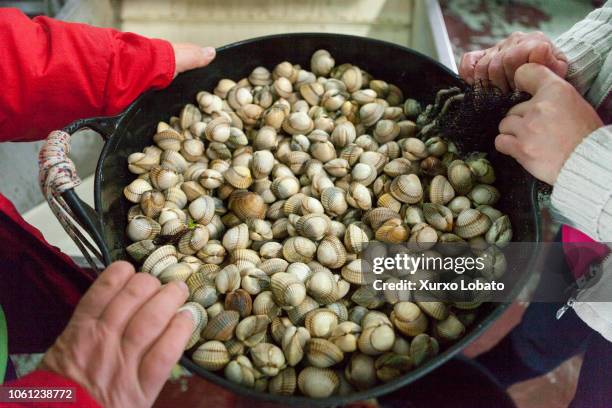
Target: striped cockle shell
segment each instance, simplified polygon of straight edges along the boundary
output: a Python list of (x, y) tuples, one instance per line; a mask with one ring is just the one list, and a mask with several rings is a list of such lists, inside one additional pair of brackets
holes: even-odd
[(319, 272), (312, 273), (306, 282), (307, 293), (314, 299), (323, 304), (327, 304), (335, 302), (339, 297), (339, 290), (337, 282), (332, 274), (324, 271), (317, 271)]
[(216, 210), (215, 201), (211, 196), (201, 196), (189, 204), (188, 209), (191, 216), (194, 220), (200, 224), (205, 225), (211, 222)]
[(256, 378), (260, 375), (254, 368), (250, 360), (245, 355), (239, 355), (225, 366), (224, 373), (226, 378), (235, 383), (250, 388), (254, 387)]
[(232, 251), (236, 249), (243, 249), (248, 248), (251, 242), (249, 236), (249, 230), (246, 222), (238, 225), (227, 230), (223, 236), (222, 243), (225, 248), (229, 251)]
[(223, 184), (224, 180), (223, 174), (219, 171), (214, 169), (205, 169), (198, 178), (198, 182), (205, 188), (210, 190), (218, 188)]
[(387, 243), (397, 243), (406, 242), (409, 236), (410, 229), (407, 225), (403, 223), (401, 219), (395, 218), (391, 218), (383, 223), (380, 227), (376, 230), (375, 235), (376, 240)]
[(283, 257), (289, 262), (303, 262), (305, 263), (311, 261), (315, 255), (317, 247), (315, 243), (307, 238), (299, 236), (295, 236), (287, 239), (283, 245)]
[(457, 194), (464, 195), (468, 193), (472, 189), (473, 183), (473, 176), (467, 164), (462, 160), (453, 160), (448, 166), (447, 173), (449, 182), (455, 190)]
[(313, 338), (314, 337), (328, 338), (338, 323), (338, 317), (332, 310), (325, 308), (320, 308), (308, 312), (305, 317), (305, 326)]
[(269, 392), (275, 395), (294, 395), (297, 385), (297, 378), (295, 369), (292, 367), (288, 367), (283, 370), (279, 372), (276, 376), (272, 377), (269, 382), (268, 387)]
[(253, 302), (253, 308), (252, 312), (256, 315), (265, 315), (272, 319), (280, 314), (281, 310), (279, 305), (276, 304), (273, 293), (268, 290), (263, 291), (256, 296)]
[(258, 179), (263, 177), (267, 177), (271, 172), (274, 164), (274, 156), (270, 151), (266, 150), (259, 150), (253, 153), (253, 159), (251, 163), (251, 167), (252, 173), (254, 178)]
[(363, 217), (363, 221), (371, 226), (372, 230), (376, 230), (387, 221), (393, 219), (401, 219), (400, 214), (396, 212), (389, 208), (383, 207), (377, 207), (365, 213)]
[(360, 353), (354, 353), (351, 357), (344, 371), (345, 376), (349, 383), (358, 389), (363, 390), (373, 387), (377, 381), (374, 358), (368, 355)]
[(169, 150), (180, 151), (182, 141), (186, 138), (174, 129), (168, 128), (157, 133), (153, 136), (153, 140), (161, 150)]
[(289, 326), (284, 328), (280, 344), (281, 344), (288, 366), (296, 366), (303, 358), (306, 344), (311, 337), (310, 333), (306, 328), (302, 327)]
[(185, 195), (186, 199), (190, 202), (206, 194), (206, 190), (197, 182), (192, 180), (181, 183), (180, 189), (182, 190)]
[(433, 178), (429, 186), (429, 199), (431, 203), (437, 204), (444, 205), (454, 198), (455, 192), (452, 186), (448, 180), (442, 175), (438, 175)]
[(270, 277), (262, 270), (258, 268), (254, 267), (249, 267), (241, 271), (241, 285), (242, 289), (246, 290), (249, 294), (254, 295), (258, 294), (265, 289), (269, 288), (270, 281)]
[(448, 308), (445, 303), (436, 301), (426, 301), (424, 302), (417, 302), (418, 307), (426, 314), (437, 320), (443, 320), (448, 316), (449, 312)]
[(181, 180), (181, 176), (174, 171), (160, 166), (153, 166), (149, 172), (151, 184), (158, 190), (165, 190), (178, 184)]
[(393, 140), (399, 135), (400, 129), (398, 124), (392, 120), (384, 119), (377, 122), (374, 129), (373, 134), (374, 138), (380, 143), (385, 143)]
[(213, 340), (214, 341), (208, 341), (199, 346), (194, 352), (192, 356), (195, 363), (208, 370), (215, 371), (222, 369), (229, 363), (230, 358), (228, 350), (222, 342)]
[(329, 215), (334, 216), (339, 216), (345, 213), (348, 209), (348, 205), (346, 199), (346, 193), (342, 190), (336, 187), (329, 187), (321, 192), (321, 202), (324, 208)]
[(251, 315), (240, 321), (236, 327), (235, 332), (236, 338), (243, 342), (248, 347), (253, 347), (264, 340), (265, 336), (270, 320), (268, 316), (264, 315)]
[(283, 176), (281, 177), (275, 178), (270, 187), (271, 190), (278, 199), (286, 199), (298, 193), (300, 186), (299, 180), (293, 176)]
[(154, 251), (147, 257), (142, 266), (142, 271), (150, 274), (157, 277), (166, 267), (173, 264), (178, 262), (177, 254), (175, 246), (169, 245), (165, 245), (160, 247)]
[(368, 210), (372, 208), (372, 197), (370, 191), (364, 184), (355, 181), (350, 183), (348, 190), (346, 194), (346, 202), (352, 207), (357, 208), (363, 210)]
[(461, 212), (457, 217), (455, 223), (454, 232), (462, 238), (467, 239), (475, 237), (486, 233), (490, 227), (492, 223), (489, 217), (477, 210), (472, 208), (470, 208)]
[(207, 243), (209, 238), (209, 234), (208, 229), (202, 226), (197, 226), (192, 229), (189, 229), (186, 233), (182, 235), (178, 242), (177, 246), (180, 252), (188, 255), (192, 255), (198, 252)]
[(500, 193), (494, 186), (487, 184), (476, 184), (473, 188), (468, 194), (467, 196), (473, 201), (476, 206), (483, 205), (487, 205), (491, 206), (496, 204), (500, 197)]
[(274, 376), (278, 374), (280, 370), (284, 369), (286, 366), (286, 362), (285, 357), (281, 349), (275, 345), (270, 343), (259, 343), (250, 350), (251, 357), (254, 364), (265, 376)]
[(137, 178), (123, 189), (124, 195), (130, 202), (138, 204), (140, 201), (143, 194), (144, 193), (153, 189), (150, 183), (143, 179)]
[(197, 257), (207, 264), (222, 264), (225, 258), (226, 251), (222, 244), (218, 241), (214, 240), (209, 240), (204, 246), (203, 248), (199, 250), (196, 254)]
[(127, 253), (136, 261), (140, 263), (157, 248), (152, 239), (147, 240), (143, 240), (133, 243), (126, 247)]
[(457, 196), (451, 200), (447, 205), (448, 209), (450, 209), (454, 217), (458, 216), (462, 211), (471, 207), (471, 201), (467, 197), (463, 196)]
[(395, 198), (403, 203), (414, 204), (422, 200), (423, 194), (423, 190), (419, 177), (413, 174), (401, 175), (393, 179), (390, 186), (390, 192)]
[(321, 338), (311, 338), (306, 342), (305, 353), (309, 363), (314, 367), (327, 368), (335, 365), (339, 363), (343, 360), (344, 354), (340, 348), (328, 340)]
[(287, 315), (293, 324), (299, 326), (304, 324), (305, 317), (309, 312), (318, 308), (319, 304), (314, 299), (309, 296), (304, 297), (304, 301), (297, 306), (287, 310)]
[(286, 272), (289, 265), (288, 261), (282, 258), (271, 258), (262, 261), (257, 267), (266, 273), (266, 275), (270, 276), (278, 272)]
[(314, 398), (323, 398), (331, 396), (338, 388), (340, 382), (336, 373), (330, 369), (314, 367), (306, 367), (299, 373), (298, 380), (298, 386), (301, 392), (305, 395)]
[(428, 153), (425, 144), (420, 139), (413, 137), (409, 137), (401, 141), (402, 152), (402, 156), (407, 159), (413, 161), (423, 159), (428, 156)]
[(509, 217), (507, 215), (503, 215), (494, 221), (489, 229), (486, 233), (485, 238), (489, 244), (495, 245), (499, 247), (504, 247), (511, 241), (512, 237), (512, 228)]
[[(160, 159), (160, 163), (161, 167), (168, 169), (180, 174), (184, 173), (190, 164), (181, 153), (171, 150), (165, 150), (161, 155)], [(185, 141), (182, 142), (185, 143)]]
[(328, 216), (324, 214), (313, 213), (302, 216), (298, 220), (295, 225), (297, 233), (307, 238), (317, 241), (322, 239), (328, 232), (331, 226), (331, 222)]
[(234, 330), (238, 323), (240, 318), (239, 313), (233, 310), (228, 311), (224, 310), (210, 318), (208, 323), (202, 331), (202, 337), (206, 340), (215, 340), (224, 341), (228, 340), (234, 336)]
[(402, 158), (397, 158), (387, 163), (383, 168), (384, 173), (391, 177), (396, 177), (405, 174), (415, 173), (415, 168), (413, 162), (405, 158), (401, 157)]
[(364, 327), (361, 335), (358, 340), (358, 347), (361, 352), (368, 355), (378, 355), (390, 350), (393, 346), (395, 339), (395, 334), (391, 324), (381, 323), (381, 324)]
[(345, 264), (347, 255), (346, 250), (340, 239), (333, 235), (327, 235), (322, 239), (317, 248), (317, 260), (323, 265), (332, 269), (340, 268)]
[(234, 291), (240, 287), (241, 281), (241, 277), (239, 269), (233, 264), (229, 264), (222, 269), (216, 274), (215, 281), (215, 285), (218, 292), (223, 294)]
[(356, 130), (354, 124), (348, 121), (339, 124), (335, 127), (330, 136), (330, 140), (337, 148), (341, 148), (353, 143), (356, 138)]
[[(188, 285), (191, 291), (190, 300), (197, 303), (206, 308), (211, 306), (218, 301), (218, 296), (219, 294), (214, 286), (213, 287), (214, 282), (202, 284), (198, 286), (191, 290), (192, 285)], [(197, 271), (190, 276), (190, 278), (198, 273)]]
[(136, 242), (146, 240), (151, 240), (155, 238), (161, 231), (161, 226), (154, 220), (144, 215), (140, 215), (133, 218), (128, 224), (126, 231), (129, 239)]
[(423, 214), (427, 223), (436, 229), (440, 231), (447, 232), (452, 231), (453, 225), (453, 215), (452, 211), (448, 208), (440, 204), (424, 203), (423, 206)]
[(369, 127), (376, 123), (380, 120), (384, 113), (384, 106), (375, 102), (362, 105), (359, 111), (359, 115), (361, 122), (364, 126)]
[(304, 283), (297, 279), (294, 275), (284, 272), (279, 272), (271, 276), (270, 286), (274, 295), (274, 299), (280, 306), (293, 307), (297, 306), (303, 301), (306, 296), (306, 289)]
[(164, 194), (165, 200), (165, 208), (172, 208), (183, 209), (187, 205), (188, 199), (185, 193), (181, 187), (174, 186), (169, 188), (165, 190)]
[(249, 219), (264, 219), (267, 210), (267, 206), (262, 197), (255, 193), (244, 190), (236, 190), (229, 196), (229, 209), (235, 213), (238, 218), (244, 222)]
[(393, 311), (391, 312), (390, 319), (397, 330), (398, 330), (403, 334), (407, 336), (413, 337), (426, 331), (428, 327), (428, 319), (418, 306), (411, 302), (402, 301), (395, 304)]
[(242, 189), (246, 189), (253, 183), (253, 179), (250, 171), (248, 167), (244, 166), (232, 166), (225, 171), (224, 176), (225, 181), (235, 188)]
[(369, 239), (366, 232), (361, 228), (355, 224), (351, 224), (347, 226), (344, 236), (344, 244), (347, 250), (353, 253), (358, 254), (362, 252), (369, 244)]
[(252, 311), (252, 300), (251, 296), (248, 292), (243, 289), (236, 289), (236, 290), (228, 292), (225, 297), (224, 304), (225, 310), (234, 310), (239, 312), (241, 318), (245, 318), (245, 317), (250, 315)]
[(453, 314), (449, 314), (444, 320), (440, 320), (435, 322), (433, 328), (433, 334), (440, 340), (445, 342), (454, 341), (462, 337), (465, 332), (465, 327), (461, 321)]
[(412, 359), (407, 355), (402, 355), (391, 352), (387, 352), (376, 359), (375, 364), (377, 378), (383, 382), (389, 382), (399, 377), (410, 370), (413, 366)]
[(170, 265), (161, 271), (157, 278), (164, 284), (176, 280), (185, 281), (193, 272), (191, 267), (185, 263), (179, 262)]
[(342, 351), (347, 353), (357, 351), (357, 341), (361, 331), (361, 327), (357, 324), (351, 321), (344, 321), (340, 323), (333, 329), (329, 339), (332, 343), (339, 347)]
[(162, 226), (160, 235), (171, 238), (172, 242), (183, 234), (188, 230), (188, 226), (182, 220), (178, 219), (172, 219), (165, 222)]
[(410, 346), (410, 355), (412, 359), (415, 366), (418, 366), (428, 359), (438, 354), (439, 350), (439, 346), (436, 339), (427, 334), (423, 333), (416, 336), (412, 339)]
[(410, 235), (408, 242), (411, 249), (426, 250), (431, 248), (435, 245), (438, 240), (438, 235), (434, 228), (425, 223), (420, 223), (414, 225), (411, 230)]
[(342, 278), (346, 280), (347, 282), (358, 285), (369, 285), (375, 281), (376, 277), (372, 272), (372, 268), (368, 261), (364, 259), (357, 259), (353, 260), (342, 268), (341, 273)]
[(290, 135), (301, 134), (307, 134), (311, 132), (314, 128), (314, 124), (312, 120), (306, 112), (295, 112), (287, 116), (284, 121), (282, 126), (285, 131)]

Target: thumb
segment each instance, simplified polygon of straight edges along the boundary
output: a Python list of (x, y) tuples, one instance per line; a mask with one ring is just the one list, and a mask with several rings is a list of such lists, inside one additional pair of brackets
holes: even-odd
[(518, 68), (515, 74), (515, 81), (517, 89), (523, 91), (535, 96), (539, 89), (546, 85), (551, 79), (556, 81), (557, 76), (549, 69), (542, 65), (534, 63), (527, 63)]
[(208, 65), (214, 58), (216, 54), (214, 47), (207, 47), (203, 48), (195, 44), (189, 43), (173, 43), (172, 45), (174, 50), (175, 58), (175, 76), (183, 72)]

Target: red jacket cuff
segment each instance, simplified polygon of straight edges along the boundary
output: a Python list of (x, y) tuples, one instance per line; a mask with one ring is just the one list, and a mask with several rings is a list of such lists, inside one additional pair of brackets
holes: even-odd
[[(37, 370), (15, 381), (3, 384), (3, 387), (18, 387), (55, 388), (73, 388), (75, 398), (73, 402), (53, 403), (52, 406), (58, 408), (104, 408), (81, 386), (75, 382), (52, 372), (40, 370)], [(46, 407), (50, 404), (43, 402), (39, 402), (35, 403), (31, 402), (23, 403), (14, 403), (0, 404), (1, 408), (26, 407)]]

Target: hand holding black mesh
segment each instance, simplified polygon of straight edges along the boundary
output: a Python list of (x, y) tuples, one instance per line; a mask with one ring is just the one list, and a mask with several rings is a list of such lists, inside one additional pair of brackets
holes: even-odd
[(498, 132), (499, 123), (514, 105), (528, 100), (531, 96), (524, 92), (516, 91), (509, 93), (503, 93), (499, 88), (479, 83), (474, 86), (465, 84), (463, 89), (456, 87), (440, 90), (436, 95), (435, 101), (422, 112), (417, 119), (417, 123), (421, 128), (420, 136), (424, 138), (432, 136), (446, 136), (458, 141), (466, 141), (471, 138), (494, 137)]

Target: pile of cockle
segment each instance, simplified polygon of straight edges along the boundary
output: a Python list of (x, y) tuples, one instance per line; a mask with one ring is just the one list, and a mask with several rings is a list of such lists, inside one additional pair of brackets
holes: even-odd
[[(299, 392), (313, 398), (365, 389), (396, 378), (437, 354), (439, 347), (459, 339), (474, 319), (478, 302), (423, 301), (374, 291), (363, 269), (360, 253), (374, 240), (387, 243), (412, 243), (435, 256), (437, 243), (464, 243), (467, 248), (484, 248), (487, 243), (501, 246), (512, 238), (509, 218), (493, 207), (501, 195), (494, 186), (494, 168), (481, 154), (460, 159), (455, 146), (438, 136), (419, 139), (421, 106), (415, 99), (405, 99), (402, 90), (350, 64), (335, 65), (333, 57), (323, 49), (312, 54), (310, 71), (284, 61), (271, 70), (259, 66), (241, 80), (221, 79), (213, 92), (198, 92), (196, 104), (186, 104), (179, 116), (158, 124), (152, 145), (128, 157), (129, 170), (139, 176), (124, 189), (125, 198), (135, 204), (129, 211), (127, 234), (132, 242), (126, 250), (144, 271), (166, 282), (183, 279), (190, 288), (190, 300), (184, 307), (192, 312), (196, 324), (187, 348), (195, 362), (206, 369), (222, 372), (229, 380), (259, 390), (287, 396)], [(492, 262), (479, 279), (493, 279), (504, 270), (502, 262)]]

